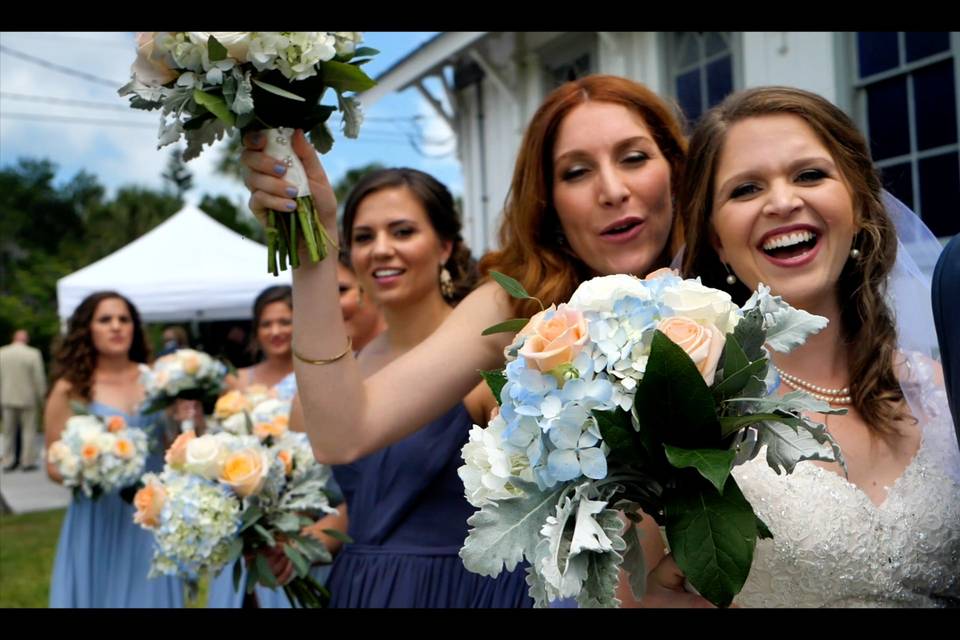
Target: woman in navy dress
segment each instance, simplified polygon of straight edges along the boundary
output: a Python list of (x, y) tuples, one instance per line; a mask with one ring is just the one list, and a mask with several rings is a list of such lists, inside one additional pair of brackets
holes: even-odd
[[(70, 318), (68, 332), (56, 353), (53, 374), (55, 381), (45, 408), (44, 418), (47, 447), (59, 439), (66, 422), (72, 414), (70, 401), (86, 403), (90, 411), (103, 417), (121, 415), (131, 427), (147, 429), (152, 448), (147, 460), (147, 471), (160, 471), (163, 467), (163, 431), (154, 416), (144, 416), (138, 410), (145, 394), (140, 379), (140, 366), (147, 361), (149, 352), (137, 310), (126, 298), (115, 292), (98, 292), (87, 297)], [(183, 606), (183, 582), (173, 577), (147, 578), (153, 554), (153, 535), (133, 522), (134, 508), (115, 491), (93, 500), (79, 493), (72, 500), (63, 523), (55, 560), (50, 592), (50, 607), (137, 608)], [(54, 465), (48, 464), (47, 473), (54, 482), (63, 482)]]

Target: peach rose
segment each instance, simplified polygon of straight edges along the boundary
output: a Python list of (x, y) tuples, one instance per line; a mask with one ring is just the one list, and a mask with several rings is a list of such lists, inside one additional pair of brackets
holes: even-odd
[(176, 79), (178, 75), (163, 60), (158, 57), (155, 51), (155, 40), (160, 34), (153, 32), (140, 32), (136, 35), (138, 50), (138, 55), (131, 69), (135, 78), (146, 85), (164, 85)]
[(115, 443), (114, 448), (114, 452), (119, 458), (127, 460), (132, 459), (136, 451), (135, 446), (132, 441), (126, 438), (118, 438)]
[(186, 461), (186, 456), (187, 446), (191, 440), (195, 439), (196, 435), (192, 430), (179, 434), (165, 454), (165, 462), (174, 467), (182, 467)]
[(214, 415), (217, 419), (225, 419), (243, 411), (248, 411), (252, 409), (251, 404), (241, 391), (233, 390), (220, 397), (215, 404)]
[(578, 355), (588, 340), (587, 324), (582, 312), (574, 310), (565, 304), (556, 307), (552, 306), (534, 316), (519, 334), (527, 337), (518, 353), (541, 372), (547, 372), (561, 365), (568, 364)]
[(644, 280), (652, 280), (665, 277), (672, 276), (679, 276), (679, 272), (677, 270), (665, 267), (663, 267), (652, 272), (648, 274), (644, 277)]
[(93, 464), (97, 459), (100, 453), (99, 447), (95, 443), (89, 442), (83, 445), (81, 449), (81, 458), (85, 464)]
[(293, 464), (293, 459), (290, 451), (286, 450), (280, 450), (277, 454), (278, 460), (279, 458), (284, 465), (285, 473), (286, 476), (290, 476), (292, 472)]
[(199, 369), (200, 365), (200, 361), (197, 355), (192, 352), (184, 354), (182, 361), (183, 370), (189, 375), (195, 375)]
[(108, 430), (112, 433), (116, 433), (126, 428), (126, 423), (122, 416), (111, 416), (107, 421), (107, 426)]
[(656, 327), (672, 341), (682, 348), (693, 361), (708, 386), (713, 383), (717, 365), (725, 342), (725, 336), (713, 325), (702, 325), (692, 319), (681, 316), (674, 316), (661, 321)]
[(264, 450), (254, 449), (242, 449), (229, 454), (224, 461), (219, 480), (232, 488), (238, 496), (245, 497), (255, 494), (261, 489), (269, 469), (269, 463)]
[(282, 437), (288, 431), (289, 425), (289, 419), (286, 415), (277, 416), (270, 422), (260, 422), (254, 425), (253, 432), (257, 437), (263, 440), (271, 436), (275, 439)]
[(135, 494), (133, 503), (136, 510), (134, 517), (134, 522), (145, 527), (154, 528), (158, 526), (161, 511), (166, 499), (166, 493), (161, 483), (154, 480), (148, 480), (147, 484)]

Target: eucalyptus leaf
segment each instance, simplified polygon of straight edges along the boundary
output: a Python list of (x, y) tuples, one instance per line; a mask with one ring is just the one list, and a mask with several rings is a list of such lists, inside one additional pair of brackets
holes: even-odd
[(199, 89), (195, 89), (193, 93), (193, 97), (197, 104), (202, 106), (217, 117), (222, 122), (227, 126), (232, 127), (235, 125), (235, 117), (228, 107), (225, 101), (222, 97), (205, 92)]
[(209, 59), (212, 62), (217, 62), (227, 58), (228, 51), (213, 35), (209, 35), (207, 44)]
[(279, 586), (275, 576), (270, 569), (269, 564), (266, 558), (263, 554), (259, 553), (256, 556), (255, 565), (256, 567), (257, 581), (271, 588), (275, 588)]
[(255, 84), (266, 91), (288, 99), (300, 102), (305, 102), (306, 99), (296, 94), (271, 84), (255, 78), (253, 78), (251, 83)]
[(529, 323), (529, 319), (518, 318), (505, 321), (491, 326), (485, 329), (484, 330), (481, 335), (490, 335), (498, 333), (515, 333), (521, 330)]
[(357, 66), (332, 60), (321, 63), (324, 84), (331, 87), (340, 92), (363, 92), (375, 86), (376, 82), (372, 79)]
[(521, 283), (511, 277), (496, 271), (490, 271), (489, 274), (508, 294), (515, 298), (522, 299), (531, 299), (531, 297), (524, 288)]

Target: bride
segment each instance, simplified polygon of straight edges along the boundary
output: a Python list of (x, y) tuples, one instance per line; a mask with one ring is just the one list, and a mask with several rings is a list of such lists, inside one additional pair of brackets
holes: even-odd
[[(826, 426), (843, 451), (847, 473), (836, 463), (809, 461), (798, 465), (792, 474), (778, 475), (765, 463), (763, 450), (734, 471), (736, 480), (774, 537), (757, 543), (752, 569), (734, 605), (754, 607), (941, 606), (960, 603), (960, 453), (953, 431), (935, 348), (914, 350), (935, 344), (928, 289), (907, 283), (909, 257), (896, 237), (909, 241), (900, 225), (912, 222), (929, 234), (913, 214), (882, 190), (863, 137), (844, 113), (823, 98), (797, 89), (770, 87), (736, 93), (706, 115), (692, 137), (687, 169), (680, 187), (679, 210), (686, 216), (687, 244), (684, 271), (744, 299), (762, 281), (794, 306), (830, 319), (829, 326), (790, 354), (773, 354), (781, 394), (800, 389), (848, 412), (828, 417)], [(649, 575), (648, 595), (674, 594), (681, 605), (696, 604), (694, 595), (682, 594), (683, 577), (669, 556)], [(894, 294), (893, 312), (884, 295)]]

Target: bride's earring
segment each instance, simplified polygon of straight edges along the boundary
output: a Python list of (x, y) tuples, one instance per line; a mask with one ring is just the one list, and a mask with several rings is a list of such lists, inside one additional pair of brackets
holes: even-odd
[(729, 267), (726, 263), (722, 263), (724, 267), (727, 272), (726, 283), (731, 286), (735, 284), (737, 280), (736, 276), (732, 273)]

